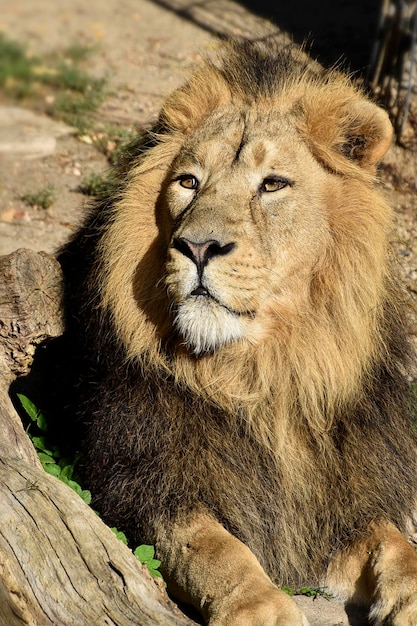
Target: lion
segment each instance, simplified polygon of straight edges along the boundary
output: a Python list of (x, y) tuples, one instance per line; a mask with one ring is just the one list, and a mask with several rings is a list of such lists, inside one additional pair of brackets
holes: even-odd
[(166, 98), (157, 123), (128, 149), (115, 191), (100, 199), (60, 257), (68, 279), (68, 337), (77, 356), (74, 398), (83, 427), (83, 471), (96, 508), (108, 523), (127, 533), (131, 544), (154, 543), (169, 592), (179, 601), (194, 606), (209, 626), (307, 626), (307, 618), (281, 586), (314, 585), (366, 609), (372, 624), (417, 625), (417, 555), (407, 539), (417, 495), (416, 441), (411, 427), (406, 374), (409, 354), (401, 296), (388, 244), (393, 216), (376, 183), (376, 166), (391, 144), (392, 130), (388, 115), (368, 98), (341, 70), (324, 70), (293, 46), (246, 40), (228, 42), (201, 62), (184, 85)]

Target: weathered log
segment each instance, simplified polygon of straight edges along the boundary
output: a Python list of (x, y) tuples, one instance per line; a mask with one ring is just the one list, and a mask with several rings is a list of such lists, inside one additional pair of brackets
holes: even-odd
[(36, 345), (63, 332), (63, 311), (62, 307), (63, 287), (63, 277), (58, 261), (45, 253), (37, 253), (31, 250), (20, 249), (14, 253), (0, 258), (0, 275), (2, 279), (0, 283), (0, 336), (2, 340), (1, 355), (4, 359), (4, 365), (10, 373), (10, 378), (27, 373), (32, 361)]
[(8, 395), (9, 386), (14, 377), (28, 372), (36, 345), (62, 333), (62, 273), (56, 260), (46, 254), (20, 250), (0, 259), (0, 416), (1, 422), (0, 441), (0, 626), (59, 626), (144, 625), (185, 626), (192, 623), (170, 601), (161, 585), (157, 585), (147, 570), (73, 490), (57, 479), (45, 473)]
[(2, 418), (2, 427), (0, 437), (0, 454), (2, 458), (15, 457), (41, 467), (33, 447), (22, 428), (21, 422), (13, 407), (8, 394), (8, 388), (15, 377), (27, 374), (30, 368), (37, 345), (63, 333), (63, 310), (62, 306), (63, 286), (63, 276), (58, 262), (53, 258), (45, 254), (21, 249), (10, 255), (0, 257), (0, 414)]

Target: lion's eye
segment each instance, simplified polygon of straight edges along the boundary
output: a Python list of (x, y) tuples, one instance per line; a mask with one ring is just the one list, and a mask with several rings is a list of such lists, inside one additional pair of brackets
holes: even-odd
[(260, 186), (260, 190), (262, 193), (267, 192), (274, 192), (283, 189), (291, 183), (287, 179), (279, 177), (272, 176), (264, 179)]
[(183, 188), (190, 189), (197, 189), (199, 183), (198, 179), (194, 176), (189, 174), (186, 174), (179, 177), (178, 180), (180, 184)]

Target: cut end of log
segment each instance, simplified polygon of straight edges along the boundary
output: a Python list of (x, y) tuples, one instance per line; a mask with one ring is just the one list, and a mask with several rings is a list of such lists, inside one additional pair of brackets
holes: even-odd
[(57, 260), (45, 253), (24, 249), (20, 249), (9, 255), (0, 257), (0, 273), (3, 279), (0, 285), (0, 337), (2, 341), (2, 348), (0, 352), (0, 366), (10, 377), (10, 382), (14, 377), (27, 374), (32, 363), (36, 346), (49, 339), (61, 335), (64, 327), (63, 316), (63, 273)]

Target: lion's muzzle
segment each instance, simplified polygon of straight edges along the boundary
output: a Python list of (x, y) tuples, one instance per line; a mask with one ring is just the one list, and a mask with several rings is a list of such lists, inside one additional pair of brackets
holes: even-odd
[(211, 277), (207, 276), (207, 267), (210, 262), (215, 262), (228, 255), (237, 247), (233, 241), (223, 244), (215, 239), (204, 239), (197, 241), (182, 236), (174, 239), (171, 248), (176, 251), (177, 259), (174, 264), (175, 270), (171, 267), (171, 275), (173, 279), (169, 286), (171, 294), (176, 302), (174, 324), (185, 343), (194, 353), (211, 352), (226, 343), (241, 338), (243, 334), (242, 321), (239, 314), (233, 311), (223, 299), (217, 279), (222, 273), (218, 267)]
[(219, 256), (224, 256), (230, 253), (235, 248), (236, 244), (231, 242), (223, 246), (219, 241), (212, 239), (200, 242), (195, 242), (183, 237), (179, 237), (174, 240), (173, 244), (176, 249), (194, 262), (197, 268), (199, 278), (201, 279), (204, 269), (208, 262), (213, 258)]

